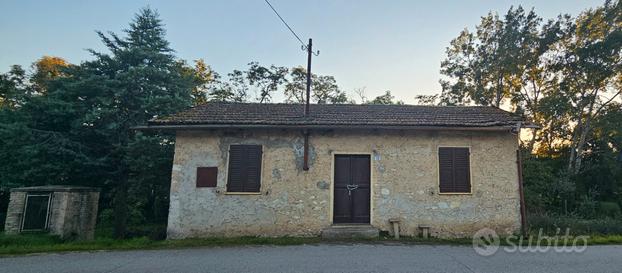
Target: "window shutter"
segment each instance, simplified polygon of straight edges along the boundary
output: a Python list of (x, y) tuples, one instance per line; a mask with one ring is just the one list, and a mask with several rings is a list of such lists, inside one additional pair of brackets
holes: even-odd
[(470, 178), (469, 148), (440, 147), (439, 150), (439, 188), (441, 193), (468, 193), (471, 191)]
[(227, 191), (230, 192), (242, 192), (243, 188), (242, 183), (245, 176), (243, 165), (244, 165), (244, 148), (240, 145), (231, 145), (229, 152), (229, 161)]
[(449, 192), (453, 192), (453, 161), (452, 163), (453, 156), (453, 151), (449, 148), (439, 148), (439, 187), (441, 193)]
[(229, 164), (227, 190), (229, 192), (259, 192), (260, 188), (261, 167), (262, 151), (262, 145), (231, 145), (229, 152)]
[(262, 150), (261, 146), (257, 145), (248, 145), (246, 148), (246, 176), (243, 187), (245, 192), (259, 192), (260, 188), (261, 162), (262, 156)]
[(469, 148), (454, 148), (454, 192), (463, 193), (467, 193), (471, 192), (470, 177)]
[(218, 168), (216, 167), (197, 167), (196, 187), (216, 187), (217, 185), (217, 178)]

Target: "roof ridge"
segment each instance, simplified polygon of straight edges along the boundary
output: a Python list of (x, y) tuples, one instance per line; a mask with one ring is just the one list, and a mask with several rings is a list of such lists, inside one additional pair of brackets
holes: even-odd
[[(346, 103), (340, 104), (330, 103), (323, 104), (315, 103), (311, 103), (310, 106), (328, 106), (332, 107), (337, 106), (359, 106), (382, 107), (418, 107), (441, 108), (492, 108), (510, 112), (495, 106), (479, 105), (428, 105), (406, 104), (356, 104)], [(298, 106), (303, 106), (306, 104), (298, 103), (287, 103), (283, 102), (273, 103), (243, 102), (229, 102), (211, 101), (213, 102), (208, 102), (198, 105), (192, 106), (191, 108), (206, 106), (211, 105), (275, 105)]]
[(393, 105), (371, 104), (312, 104), (310, 115), (305, 118), (303, 109), (305, 104), (293, 103), (260, 103), (238, 102), (209, 102), (166, 117), (157, 117), (151, 120), (150, 124), (178, 125), (183, 124), (227, 124), (231, 126), (237, 126), (243, 124), (258, 124), (283, 126), (288, 125), (327, 125), (331, 126), (346, 125), (363, 125), (372, 127), (390, 125), (413, 126), (437, 126), (466, 127), (479, 126), (483, 127), (512, 125), (524, 119), (520, 115), (492, 106), (443, 106), (421, 105)]

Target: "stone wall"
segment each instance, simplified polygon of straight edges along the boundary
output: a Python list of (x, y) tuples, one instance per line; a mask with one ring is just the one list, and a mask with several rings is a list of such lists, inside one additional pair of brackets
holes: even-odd
[(7, 234), (16, 234), (20, 232), (26, 196), (26, 192), (11, 192), (9, 204), (7, 210), (7, 215), (6, 215), (4, 231)]
[[(253, 235), (268, 236), (307, 236), (317, 235), (332, 223), (332, 175), (334, 154), (371, 154), (371, 224), (382, 230), (390, 230), (389, 218), (401, 218), (401, 235), (417, 235), (419, 225), (430, 225), (432, 234), (445, 237), (469, 236), (482, 227), (492, 228), (503, 234), (515, 232), (520, 224), (518, 182), (516, 161), (517, 137), (509, 132), (435, 131), (376, 131), (312, 132), (310, 139), (310, 171), (302, 171), (303, 139), (299, 131), (178, 131), (172, 176), (168, 230), (168, 238)], [(228, 147), (232, 144), (263, 144), (261, 192), (255, 195), (231, 195), (226, 193)], [(439, 146), (465, 146), (471, 148), (471, 172), (472, 194), (438, 194), (437, 150)], [(195, 188), (196, 167), (218, 166), (218, 182), (216, 188)]]
[(99, 192), (92, 188), (64, 186), (41, 186), (43, 187), (12, 188), (5, 226), (5, 233), (10, 234), (15, 234), (20, 232), (27, 194), (31, 192), (36, 193), (52, 193), (47, 230), (51, 234), (58, 235), (62, 238), (73, 238), (87, 240), (93, 239), (97, 215), (99, 196)]

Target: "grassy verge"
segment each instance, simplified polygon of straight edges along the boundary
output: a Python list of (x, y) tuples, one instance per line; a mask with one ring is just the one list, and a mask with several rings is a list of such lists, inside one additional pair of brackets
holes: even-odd
[[(471, 238), (446, 239), (434, 238), (427, 239), (412, 237), (404, 237), (398, 240), (387, 237), (383, 237), (376, 239), (358, 239), (331, 241), (323, 240), (317, 237), (279, 237), (275, 238), (259, 237), (209, 238), (174, 240), (152, 240), (146, 237), (142, 237), (122, 240), (116, 240), (111, 238), (101, 237), (91, 241), (64, 241), (55, 236), (40, 234), (8, 235), (0, 234), (0, 255), (19, 255), (33, 253), (79, 251), (115, 250), (164, 249), (200, 247), (234, 246), (251, 245), (295, 245), (325, 243), (389, 243), (412, 244), (441, 245), (463, 245), (467, 246), (472, 244)], [(589, 238), (588, 244), (592, 245), (609, 244), (622, 244), (622, 235), (594, 235)], [(501, 243), (505, 246), (505, 239), (501, 238)]]
[(149, 249), (203, 247), (226, 246), (255, 245), (297, 245), (321, 242), (317, 237), (302, 238), (298, 237), (283, 237), (275, 238), (253, 237), (217, 238), (184, 239), (182, 240), (152, 240), (145, 237), (136, 238), (121, 240), (117, 240), (109, 238), (97, 238), (91, 241), (64, 241), (55, 236), (39, 234), (28, 234), (26, 235), (0, 235), (0, 255), (13, 255), (33, 253), (54, 252), (77, 251), (116, 250), (126, 250)]

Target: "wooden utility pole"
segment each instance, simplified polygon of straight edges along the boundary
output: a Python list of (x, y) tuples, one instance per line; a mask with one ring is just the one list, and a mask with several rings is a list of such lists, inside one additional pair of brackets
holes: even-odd
[(311, 65), (313, 51), (312, 50), (312, 40), (310, 37), (309, 40), (307, 47), (307, 52), (308, 56), (307, 63), (307, 77), (306, 86), (305, 117), (309, 117), (310, 98), (311, 86), (312, 82)]
[[(312, 50), (312, 40), (310, 37), (308, 44), (306, 47), (308, 56), (307, 61), (307, 72), (306, 91), (306, 95), (304, 117), (309, 118), (310, 98), (311, 86), (312, 82), (311, 65), (313, 51)], [(308, 162), (309, 152), (309, 131), (305, 129), (303, 133), (304, 135), (303, 170), (308, 172), (309, 168)]]

